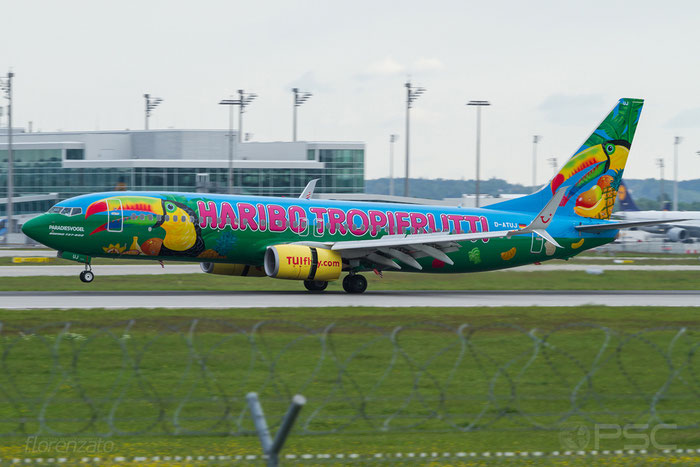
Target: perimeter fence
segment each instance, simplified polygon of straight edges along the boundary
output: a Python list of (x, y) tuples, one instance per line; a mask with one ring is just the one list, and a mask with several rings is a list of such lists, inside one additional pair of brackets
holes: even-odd
[(569, 423), (644, 424), (668, 424), (686, 429), (700, 426), (700, 334), (697, 328), (674, 326), (624, 332), (589, 323), (568, 323), (549, 329), (527, 329), (508, 323), (445, 325), (434, 321), (387, 327), (356, 323), (310, 325), (275, 320), (241, 323), (202, 319), (167, 323), (142, 318), (106, 326), (64, 322), (29, 328), (0, 323), (0, 436), (30, 435), (238, 435), (255, 433), (245, 399), (247, 392), (258, 392), (271, 428), (277, 427), (294, 394), (304, 394), (308, 401), (294, 428), (296, 435), (339, 433), (378, 433), (403, 431), (560, 430)]

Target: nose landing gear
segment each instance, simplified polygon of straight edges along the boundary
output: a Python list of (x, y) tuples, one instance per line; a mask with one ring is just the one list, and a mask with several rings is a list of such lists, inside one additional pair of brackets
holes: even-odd
[(351, 273), (346, 276), (343, 280), (343, 288), (347, 293), (356, 294), (364, 293), (367, 288), (367, 281), (365, 277), (361, 275)]
[(94, 273), (91, 271), (91, 267), (89, 263), (85, 263), (85, 270), (80, 273), (79, 277), (81, 281), (85, 283), (89, 283), (93, 281), (94, 277)]

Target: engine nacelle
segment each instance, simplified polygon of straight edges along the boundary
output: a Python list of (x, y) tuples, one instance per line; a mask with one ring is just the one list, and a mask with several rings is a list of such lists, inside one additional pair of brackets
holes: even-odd
[(673, 227), (666, 232), (667, 237), (670, 241), (677, 242), (681, 242), (687, 240), (689, 236), (689, 232), (685, 229), (677, 227)]
[(327, 281), (337, 280), (342, 272), (342, 259), (340, 253), (332, 250), (299, 245), (275, 245), (267, 248), (264, 260), (264, 266), (265, 272), (268, 276), (281, 279)]
[(265, 277), (266, 275), (262, 267), (242, 264), (221, 263), (203, 262), (200, 265), (203, 272), (211, 274), (235, 276)]

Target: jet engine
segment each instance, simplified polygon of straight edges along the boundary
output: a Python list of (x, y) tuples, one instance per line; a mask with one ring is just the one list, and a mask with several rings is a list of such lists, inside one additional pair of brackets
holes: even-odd
[(265, 277), (265, 272), (261, 267), (242, 264), (221, 263), (203, 262), (199, 264), (204, 273), (223, 275), (238, 276)]
[(677, 242), (681, 242), (686, 240), (689, 236), (689, 232), (685, 229), (677, 227), (673, 227), (666, 232), (667, 237), (670, 241)]
[(264, 260), (264, 268), (267, 275), (275, 278), (297, 280), (326, 281), (337, 280), (342, 272), (342, 259), (340, 253), (332, 250), (299, 245), (276, 245), (267, 247)]

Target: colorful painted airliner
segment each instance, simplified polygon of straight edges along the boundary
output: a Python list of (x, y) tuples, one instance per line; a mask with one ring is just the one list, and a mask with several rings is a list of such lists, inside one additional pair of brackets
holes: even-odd
[(462, 273), (494, 270), (559, 258), (569, 258), (585, 250), (613, 241), (619, 228), (647, 224), (652, 222), (617, 223), (609, 221), (644, 101), (626, 98), (621, 100), (549, 183), (534, 194), (476, 209), (435, 206), (348, 202), (311, 199), (315, 182), (310, 183), (298, 199), (193, 193), (149, 192), (113, 192), (84, 195), (61, 201), (46, 213), (23, 224), (24, 234), (60, 252), (58, 256), (86, 264), (80, 280), (90, 283), (94, 277), (90, 263), (93, 257), (130, 258), (200, 262), (204, 272), (237, 276), (261, 276), (302, 281), (309, 291), (321, 291), (345, 272), (343, 287), (348, 293), (363, 293), (368, 282), (361, 272), (391, 270), (431, 273)]

